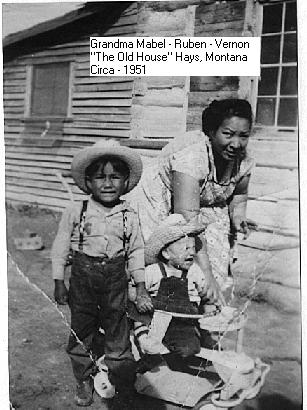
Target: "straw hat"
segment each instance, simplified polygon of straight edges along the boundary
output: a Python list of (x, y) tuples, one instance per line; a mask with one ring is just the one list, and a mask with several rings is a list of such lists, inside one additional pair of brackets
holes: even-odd
[(148, 265), (153, 264), (158, 262), (158, 257), (161, 250), (167, 245), (178, 240), (183, 237), (187, 235), (196, 235), (200, 233), (205, 230), (205, 227), (201, 226), (198, 222), (194, 221), (187, 222), (184, 217), (180, 214), (171, 214), (166, 218), (152, 234), (149, 238), (145, 245), (145, 264)]
[(100, 141), (91, 146), (79, 151), (74, 157), (71, 166), (72, 177), (80, 189), (87, 193), (90, 193), (86, 185), (85, 176), (86, 168), (92, 163), (102, 157), (109, 156), (115, 157), (126, 163), (130, 171), (128, 188), (127, 192), (131, 191), (138, 183), (142, 174), (142, 167), (143, 169), (142, 161), (138, 153), (130, 148), (122, 146), (115, 140)]

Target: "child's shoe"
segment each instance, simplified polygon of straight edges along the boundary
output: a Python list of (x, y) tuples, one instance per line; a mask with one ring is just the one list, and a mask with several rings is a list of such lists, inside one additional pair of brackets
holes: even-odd
[(79, 382), (76, 387), (76, 393), (74, 399), (75, 403), (79, 406), (89, 406), (93, 401), (93, 382), (91, 378), (88, 379), (80, 382)]
[(98, 395), (104, 399), (109, 399), (114, 397), (115, 395), (115, 387), (111, 384), (109, 380), (107, 371), (103, 370), (102, 370), (96, 374), (94, 378), (94, 388)]

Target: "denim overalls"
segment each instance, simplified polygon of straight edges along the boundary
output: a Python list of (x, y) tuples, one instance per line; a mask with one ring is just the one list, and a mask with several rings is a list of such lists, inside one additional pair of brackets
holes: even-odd
[[(74, 374), (77, 381), (82, 381), (89, 377), (95, 370), (95, 360), (104, 354), (106, 364), (109, 370), (109, 377), (110, 381), (120, 393), (129, 392), (134, 389), (135, 373), (135, 362), (131, 351), (129, 322), (127, 316), (127, 303), (128, 281), (125, 267), (126, 259), (124, 255), (111, 259), (107, 257), (92, 257), (83, 253), (83, 233), (87, 204), (84, 200), (80, 217), (79, 238), (79, 251), (74, 252), (73, 257), (69, 291), (69, 305), (71, 312), (71, 327), (73, 331), (70, 336), (67, 348), (67, 352), (71, 359)], [(126, 212), (123, 210), (124, 249), (126, 249), (127, 236), (126, 231), (127, 227)], [(73, 332), (77, 335), (83, 346), (77, 340)]]
[[(152, 301), (155, 309), (171, 312), (174, 312), (188, 314), (198, 314), (198, 307), (190, 301), (188, 293), (188, 287), (187, 272), (183, 272), (180, 278), (172, 276), (168, 277), (163, 263), (158, 263), (162, 276), (157, 295)], [(173, 317), (168, 328), (163, 340), (164, 345), (172, 352), (184, 357), (190, 356), (199, 352), (200, 348), (200, 339), (196, 327), (197, 322), (193, 320)]]

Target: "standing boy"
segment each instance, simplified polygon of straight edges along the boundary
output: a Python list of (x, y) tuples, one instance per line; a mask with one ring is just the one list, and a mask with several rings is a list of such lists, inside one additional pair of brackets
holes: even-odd
[[(128, 403), (134, 392), (135, 364), (131, 351), (129, 335), (129, 326), (126, 313), (128, 281), (126, 268), (136, 284), (137, 294), (137, 309), (141, 312), (146, 312), (153, 307), (145, 289), (144, 276), (144, 249), (137, 215), (120, 197), (135, 187), (142, 175), (142, 163), (139, 155), (130, 148), (122, 147), (114, 141), (98, 142), (98, 143), (77, 153), (72, 162), (72, 175), (75, 182), (81, 190), (90, 195), (89, 199), (80, 204), (73, 204), (64, 211), (52, 249), (52, 266), (55, 283), (55, 299), (60, 305), (68, 302), (71, 312), (71, 333), (67, 349), (70, 356), (74, 375), (77, 381), (75, 403), (80, 406), (86, 406), (92, 403), (93, 388), (92, 375), (95, 368), (95, 360), (104, 354), (110, 381), (115, 387), (123, 403)], [(73, 258), (69, 292), (64, 283), (64, 269), (69, 251), (73, 250)]]

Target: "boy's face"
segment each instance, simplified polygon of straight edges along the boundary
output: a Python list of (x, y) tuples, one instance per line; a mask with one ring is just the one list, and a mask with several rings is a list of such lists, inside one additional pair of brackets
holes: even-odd
[(196, 254), (195, 243), (195, 237), (183, 237), (176, 241), (172, 243), (165, 248), (162, 252), (163, 257), (168, 261), (168, 264), (180, 270), (188, 270), (192, 265), (194, 261), (194, 258)]
[(126, 192), (128, 185), (128, 178), (123, 175), (114, 169), (111, 162), (107, 162), (103, 168), (103, 164), (98, 169), (96, 173), (91, 177), (87, 179), (87, 184), (92, 194), (94, 199), (98, 202), (107, 207), (111, 207), (118, 203), (120, 196)]

